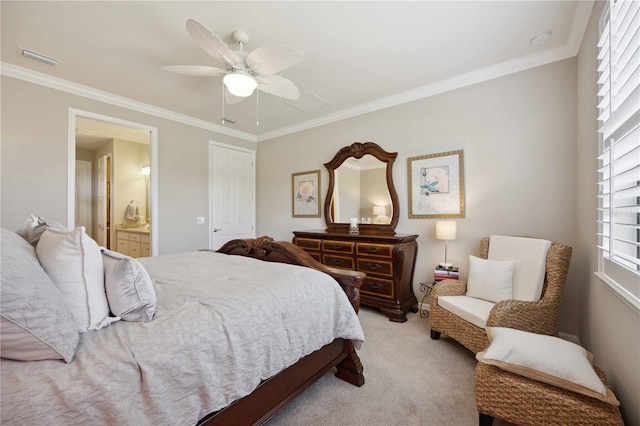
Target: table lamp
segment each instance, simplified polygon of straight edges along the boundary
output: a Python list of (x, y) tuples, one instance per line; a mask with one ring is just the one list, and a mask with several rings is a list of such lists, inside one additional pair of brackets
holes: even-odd
[(377, 206), (377, 205), (373, 207), (373, 215), (376, 216), (376, 222), (379, 223), (381, 222), (380, 217), (386, 215), (386, 210), (384, 206)]
[(452, 264), (447, 262), (447, 241), (456, 239), (456, 221), (436, 221), (436, 238), (440, 240), (444, 240), (445, 244), (445, 260), (443, 264), (441, 261), (440, 265), (446, 269), (452, 266)]

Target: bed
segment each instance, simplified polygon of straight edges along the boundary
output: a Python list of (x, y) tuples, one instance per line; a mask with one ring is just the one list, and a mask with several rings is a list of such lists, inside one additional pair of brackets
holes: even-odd
[[(73, 361), (66, 363), (61, 360), (19, 361), (2, 358), (1, 363), (1, 418), (2, 424), (194, 424), (263, 424), (322, 375), (335, 368), (337, 377), (361, 387), (364, 383), (363, 368), (355, 349), (365, 340), (356, 314), (359, 306), (359, 287), (364, 277), (361, 273), (333, 269), (318, 263), (293, 244), (263, 238), (231, 241), (216, 252), (202, 251), (138, 259), (152, 279), (157, 297), (155, 317), (149, 322), (118, 321), (97, 331), (81, 333)], [(6, 251), (3, 232), (3, 270)]]

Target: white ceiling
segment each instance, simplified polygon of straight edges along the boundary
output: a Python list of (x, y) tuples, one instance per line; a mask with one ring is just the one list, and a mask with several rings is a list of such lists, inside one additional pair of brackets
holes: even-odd
[[(245, 50), (250, 51), (268, 43), (284, 43), (301, 49), (306, 56), (302, 62), (280, 73), (297, 84), (301, 93), (301, 103), (311, 103), (319, 97), (329, 104), (306, 113), (290, 106), (282, 99), (261, 92), (259, 99), (259, 126), (256, 125), (256, 95), (236, 105), (226, 105), (224, 115), (236, 119), (238, 124), (225, 124), (226, 132), (250, 139), (261, 140), (391, 106), (576, 55), (593, 5), (593, 1), (335, 1), (331, 2), (167, 1), (60, 2), (3, 1), (1, 7), (1, 55), (4, 74), (16, 76), (26, 69), (133, 100), (129, 107), (144, 110), (149, 105), (208, 122), (215, 128), (222, 125), (222, 83), (220, 78), (183, 76), (161, 70), (161, 66), (184, 64), (222, 66), (220, 62), (211, 57), (192, 42), (185, 29), (186, 19), (193, 18), (203, 23), (232, 47), (231, 32), (241, 28), (251, 36)], [(20, 56), (19, 48), (25, 48), (60, 60), (61, 64), (54, 67)], [(552, 37), (542, 46), (530, 45), (531, 38), (544, 31), (552, 31)]]

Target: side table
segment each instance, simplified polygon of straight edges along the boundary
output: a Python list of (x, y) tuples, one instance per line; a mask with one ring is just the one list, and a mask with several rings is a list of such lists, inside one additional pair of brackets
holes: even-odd
[(429, 281), (424, 283), (420, 282), (420, 291), (425, 293), (424, 294), (421, 300), (420, 307), (421, 308), (420, 313), (420, 318), (426, 318), (429, 316), (429, 312), (426, 308), (425, 301), (430, 294), (432, 290), (434, 285), (437, 284), (437, 281)]

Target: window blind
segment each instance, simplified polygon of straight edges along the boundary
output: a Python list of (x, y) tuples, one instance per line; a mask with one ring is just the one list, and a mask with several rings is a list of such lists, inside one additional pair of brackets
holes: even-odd
[(598, 247), (600, 255), (599, 272), (618, 291), (636, 307), (640, 309), (640, 2), (629, 0), (610, 0), (602, 15), (600, 23), (600, 38), (598, 44), (598, 114), (600, 141), (598, 161)]

